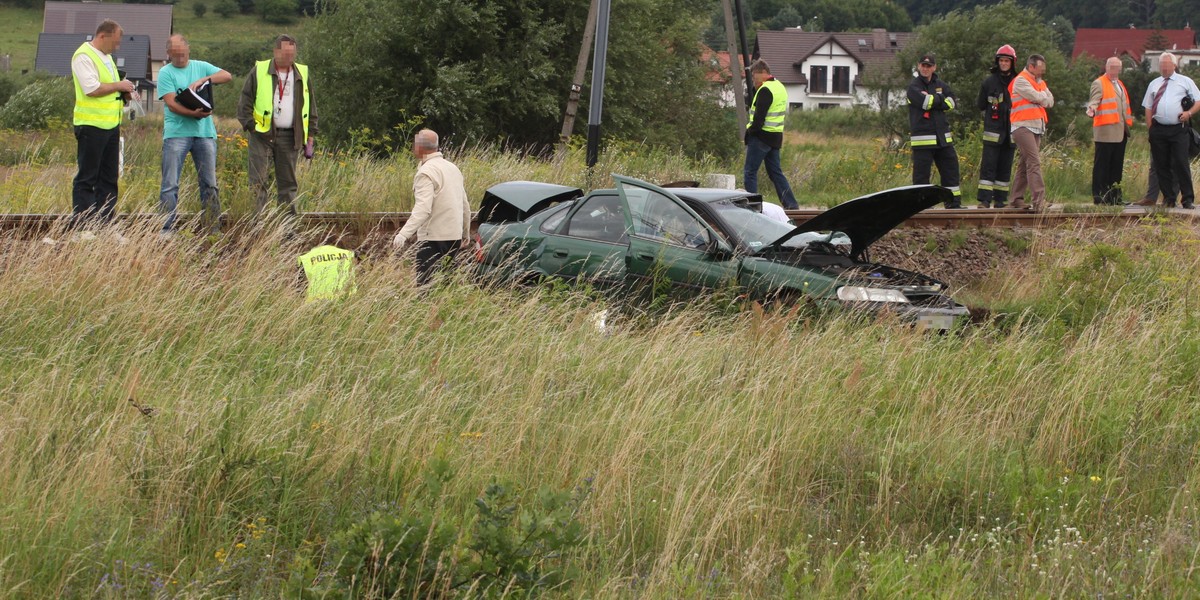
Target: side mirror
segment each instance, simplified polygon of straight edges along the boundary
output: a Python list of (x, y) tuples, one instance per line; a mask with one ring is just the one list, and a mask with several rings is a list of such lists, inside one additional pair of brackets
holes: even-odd
[(733, 254), (732, 250), (728, 247), (709, 231), (707, 233), (708, 239), (704, 247), (706, 256), (715, 260), (725, 260), (731, 257)]

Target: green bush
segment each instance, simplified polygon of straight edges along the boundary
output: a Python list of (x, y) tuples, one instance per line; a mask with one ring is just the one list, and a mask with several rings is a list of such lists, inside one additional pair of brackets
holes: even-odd
[(289, 584), (294, 597), (321, 597), (331, 594), (368, 598), (441, 597), (465, 589), (477, 597), (497, 597), (552, 588), (560, 589), (576, 577), (575, 570), (567, 565), (566, 557), (584, 541), (584, 528), (575, 516), (591, 490), (590, 481), (570, 492), (539, 488), (534, 501), (522, 504), (509, 486), (493, 482), (474, 503), (475, 515), (459, 515), (446, 505), (454, 504), (443, 493), (444, 485), (454, 476), (446, 461), (434, 461), (424, 475), (424, 483), (417, 496), (398, 509), (376, 510), (331, 538), (325, 556), (328, 571), (319, 570), (303, 557), (293, 563)]
[(197, 2), (193, 7), (193, 12), (197, 18), (203, 18), (207, 12), (208, 8), (206, 4), (202, 2)]
[(45, 130), (71, 123), (74, 101), (71, 80), (64, 78), (37, 81), (17, 91), (0, 110), (0, 129), (25, 130), (35, 129)]
[(218, 0), (214, 7), (214, 11), (223, 18), (228, 18), (239, 12), (238, 4), (233, 0)]

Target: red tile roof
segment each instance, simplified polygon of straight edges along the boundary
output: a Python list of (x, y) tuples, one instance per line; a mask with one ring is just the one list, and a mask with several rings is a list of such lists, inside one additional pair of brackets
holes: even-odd
[(1141, 62), (1146, 43), (1155, 33), (1159, 33), (1167, 40), (1166, 49), (1190, 49), (1195, 47), (1195, 31), (1189, 28), (1177, 30), (1133, 29), (1089, 29), (1081, 28), (1076, 31), (1075, 45), (1072, 54), (1073, 59), (1085, 53), (1102, 60), (1112, 56), (1128, 55), (1136, 61)]

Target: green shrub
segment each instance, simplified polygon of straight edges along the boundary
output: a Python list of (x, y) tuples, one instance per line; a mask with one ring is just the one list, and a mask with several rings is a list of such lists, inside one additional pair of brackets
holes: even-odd
[(233, 0), (218, 0), (214, 6), (214, 11), (223, 18), (228, 18), (239, 12), (238, 4)]
[(70, 80), (65, 78), (36, 81), (16, 92), (0, 110), (0, 129), (25, 130), (35, 129), (44, 130), (55, 128), (71, 123), (74, 99)]
[(197, 18), (203, 18), (207, 12), (208, 8), (206, 4), (202, 2), (197, 2), (193, 7), (193, 12)]
[(533, 593), (540, 589), (560, 588), (576, 577), (574, 569), (565, 565), (567, 556), (584, 541), (584, 530), (576, 515), (590, 491), (590, 481), (570, 492), (539, 488), (535, 500), (522, 505), (509, 486), (493, 482), (474, 503), (475, 515), (456, 515), (442, 490), (453, 474), (447, 462), (435, 461), (426, 472), (420, 493), (399, 509), (377, 510), (332, 537), (324, 556), (331, 569), (322, 572), (304, 557), (294, 562), (289, 584), (295, 597), (322, 596), (332, 593), (352, 597), (379, 598), (408, 597), (439, 597), (467, 589), (476, 596), (497, 597), (516, 592)]

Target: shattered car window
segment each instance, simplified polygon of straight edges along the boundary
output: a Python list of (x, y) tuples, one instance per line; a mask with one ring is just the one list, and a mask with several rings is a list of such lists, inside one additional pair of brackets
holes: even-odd
[[(760, 213), (737, 205), (730, 201), (724, 200), (709, 204), (717, 211), (738, 237), (753, 251), (765, 248), (793, 230), (794, 226), (775, 220)], [(795, 236), (781, 245), (785, 248), (803, 248), (814, 242), (824, 242), (835, 246), (850, 245), (850, 239), (840, 232), (809, 232)]]

